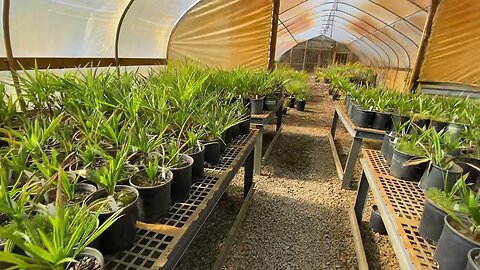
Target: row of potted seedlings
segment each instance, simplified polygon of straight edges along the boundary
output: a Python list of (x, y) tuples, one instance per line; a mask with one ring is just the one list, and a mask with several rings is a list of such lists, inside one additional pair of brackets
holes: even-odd
[(297, 71), (290, 68), (285, 67), (281, 67), (273, 71), (273, 75), (278, 78), (278, 80), (283, 82), (285, 98), (283, 110), (286, 115), (287, 108), (295, 108), (299, 111), (305, 111), (306, 101), (307, 103), (306, 96), (308, 89), (307, 83), (308, 79), (308, 74), (304, 72)]
[(364, 66), (358, 63), (353, 64), (341, 65), (334, 65), (327, 67), (320, 68), (322, 67), (317, 68), (316, 73), (316, 81), (330, 84), (328, 90), (328, 94), (331, 95), (333, 100), (338, 100), (345, 89), (352, 87), (361, 86), (374, 86), (376, 82), (376, 73), (374, 69)]
[[(167, 215), (172, 202), (182, 202), (188, 199), (192, 184), (203, 176), (204, 164), (217, 165), (227, 144), (240, 134), (248, 134), (250, 129), (247, 99), (258, 85), (246, 83), (247, 79), (235, 77), (245, 74), (261, 73), (243, 69), (231, 71), (214, 70), (191, 63), (181, 63), (160, 71), (152, 70), (148, 76), (117, 70), (100, 71), (95, 69), (67, 73), (61, 77), (46, 71), (21, 74), (22, 95), (15, 101), (7, 95), (4, 87), (0, 88), (4, 99), (0, 100), (1, 119), (0, 138), (0, 210), (2, 221), (0, 236), (3, 248), (0, 252), (0, 260), (5, 266), (23, 269), (101, 269), (103, 264), (102, 254), (110, 254), (131, 248), (136, 238), (136, 221), (156, 222)], [(281, 83), (267, 87), (278, 87)], [(17, 105), (23, 108), (17, 112)]]
[(408, 181), (418, 182), (419, 187), (426, 191), (426, 200), (419, 228), (419, 232), (421, 236), (436, 245), (436, 252), (433, 257), (438, 263), (441, 269), (465, 269), (468, 264), (469, 269), (479, 269), (480, 265), (478, 256), (480, 245), (479, 231), (480, 227), (480, 193), (478, 192), (480, 183), (480, 126), (468, 126), (460, 133), (444, 128), (439, 131), (432, 125), (421, 127), (415, 124), (415, 120), (409, 120), (398, 126), (395, 132), (388, 133), (382, 146), (382, 154), (390, 168), (390, 172), (394, 177)]
[[(394, 130), (398, 125), (412, 119), (416, 126), (424, 127), (433, 126), (437, 132), (445, 128), (450, 131), (457, 133), (461, 133), (468, 125), (474, 126), (479, 125), (480, 119), (480, 102), (466, 98), (461, 98), (402, 93), (397, 91), (372, 88), (357, 88), (355, 87), (346, 89), (345, 106), (348, 114), (358, 127), (371, 128), (382, 130)], [(450, 113), (445, 114), (446, 110)]]

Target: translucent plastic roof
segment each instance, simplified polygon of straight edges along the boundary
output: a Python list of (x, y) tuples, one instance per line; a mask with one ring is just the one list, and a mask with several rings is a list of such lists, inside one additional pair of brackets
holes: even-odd
[(418, 45), (421, 39), (431, 0), (281, 0), (276, 55), (277, 60), (282, 54), (297, 44), (318, 36), (325, 36), (347, 45), (360, 59), (365, 64), (381, 67), (404, 68), (409, 69), (413, 67), (418, 50)]
[[(118, 51), (120, 57), (155, 58), (166, 58), (168, 40), (175, 25), (179, 20), (198, 0), (80, 0), (22, 0), (20, 1), (10, 1), (10, 32), (12, 48), (15, 57), (114, 57), (116, 34), (122, 14), (124, 14), (124, 18), (118, 38)], [(0, 54), (5, 57), (5, 49), (3, 39), (0, 46)]]

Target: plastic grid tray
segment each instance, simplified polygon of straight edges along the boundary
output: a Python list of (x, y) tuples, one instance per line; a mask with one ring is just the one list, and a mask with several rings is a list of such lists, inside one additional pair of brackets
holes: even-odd
[(438, 269), (437, 263), (432, 259), (435, 252), (435, 246), (430, 243), (419, 235), (418, 228), (423, 210), (425, 198), (424, 192), (419, 188), (417, 183), (403, 180), (395, 178), (389, 174), (388, 166), (379, 151), (366, 149), (362, 152), (367, 159), (374, 175), (375, 180), (381, 192), (385, 203), (398, 229), (398, 233), (402, 238), (405, 249), (409, 252), (411, 260), (418, 269)]
[(176, 203), (171, 206), (168, 217), (162, 219), (159, 223), (171, 226), (174, 226), (178, 228), (182, 228), (199, 206), (205, 199), (212, 190), (216, 183), (218, 182), (219, 178), (215, 177), (205, 176), (200, 180), (193, 184), (191, 194), (189, 198), (186, 202), (182, 203)]
[(203, 178), (192, 185), (192, 190), (189, 199), (183, 203), (176, 203), (171, 206), (168, 217), (162, 219), (157, 224), (166, 226), (170, 228), (176, 228), (172, 230), (172, 235), (145, 229), (138, 229), (138, 239), (130, 250), (118, 253), (111, 257), (106, 257), (106, 269), (123, 269), (127, 270), (134, 269), (148, 269), (157, 268), (158, 259), (161, 257), (163, 262), (165, 258), (165, 252), (171, 251), (178, 240), (178, 238), (187, 227), (185, 225), (193, 220), (194, 214), (198, 215), (205, 204), (215, 191), (215, 186), (220, 184), (219, 182), (225, 175), (227, 169), (232, 166), (235, 160), (240, 160), (238, 157), (247, 146), (255, 144), (253, 139), (258, 130), (252, 129), (249, 134), (238, 136), (227, 148), (221, 160), (221, 166), (206, 168), (206, 174)]
[(174, 237), (164, 234), (154, 232), (142, 229), (138, 229), (138, 238), (130, 250), (118, 253), (112, 257), (108, 261), (104, 269), (115, 270), (133, 270), (138, 269), (142, 270), (151, 269), (163, 251), (165, 251), (168, 246), (172, 241)]

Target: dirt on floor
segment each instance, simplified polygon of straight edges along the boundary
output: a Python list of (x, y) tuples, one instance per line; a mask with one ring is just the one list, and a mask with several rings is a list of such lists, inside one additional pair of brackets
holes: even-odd
[[(290, 108), (284, 120), (282, 133), (268, 161), (263, 167), (261, 176), (255, 177), (256, 189), (246, 217), (236, 237), (224, 269), (358, 269), (348, 215), (348, 210), (352, 207), (355, 196), (355, 190), (341, 190), (327, 136), (330, 128), (334, 110), (334, 105), (327, 93), (327, 85), (317, 84), (311, 80), (309, 98), (304, 113)], [(176, 269), (210, 269), (216, 258), (242, 204), (243, 192), (243, 174), (241, 170), (237, 176), (228, 193), (223, 197), (179, 264)], [(393, 250), (387, 237), (372, 232), (368, 226), (368, 220), (372, 203), (370, 197), (361, 228), (370, 269), (399, 269)], [(345, 162), (352, 140), (344, 128), (339, 123), (336, 137), (341, 159)], [(365, 142), (363, 147), (378, 148), (380, 144), (373, 142)], [(357, 164), (355, 179), (359, 176), (361, 167)]]

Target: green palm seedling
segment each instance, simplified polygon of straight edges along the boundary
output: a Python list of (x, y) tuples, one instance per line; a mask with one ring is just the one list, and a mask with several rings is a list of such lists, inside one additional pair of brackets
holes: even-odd
[(0, 83), (0, 125), (2, 125), (8, 122), (17, 115), (17, 103), (16, 99), (15, 102), (12, 96), (7, 94), (6, 89), (4, 84)]
[(61, 90), (62, 83), (60, 78), (47, 70), (48, 71), (40, 71), (36, 62), (33, 71), (33, 75), (22, 66), (21, 67), (23, 71), (23, 76), (18, 76), (21, 87), (22, 85), (23, 92), (21, 97), (27, 99), (29, 103), (33, 105), (33, 109), (37, 111), (41, 111), (45, 109), (51, 114), (58, 108), (59, 102), (58, 95)]
[[(27, 219), (21, 222), (21, 226), (14, 226), (14, 230), (8, 227), (0, 228), (0, 237), (7, 239), (24, 252), (24, 255), (5, 251), (0, 251), (0, 261), (8, 263), (12, 265), (12, 269), (46, 269), (54, 269), (63, 270), (70, 264), (74, 264), (80, 253), (97, 238), (119, 218), (120, 212), (119, 210), (98, 227), (98, 217), (99, 213), (93, 213), (85, 206), (66, 207), (58, 195), (54, 214), (47, 212), (38, 212), (34, 219)], [(40, 227), (34, 225), (33, 220), (37, 220), (40, 218), (47, 223)]]
[(19, 131), (11, 128), (0, 128), (0, 132), (5, 133), (10, 139), (6, 141), (8, 141), (11, 145), (18, 145), (22, 144), (30, 151), (37, 151), (44, 148), (48, 142), (52, 140), (59, 126), (63, 119), (63, 112), (61, 114), (52, 119), (37, 118), (33, 121), (29, 120), (25, 122), (23, 131)]
[(115, 194), (115, 188), (117, 184), (121, 178), (123, 170), (128, 159), (128, 150), (130, 147), (129, 142), (124, 145), (122, 149), (116, 153), (114, 157), (106, 155), (107, 160), (107, 164), (93, 171), (91, 176), (91, 180), (96, 183), (100, 186), (104, 188), (111, 197)]

